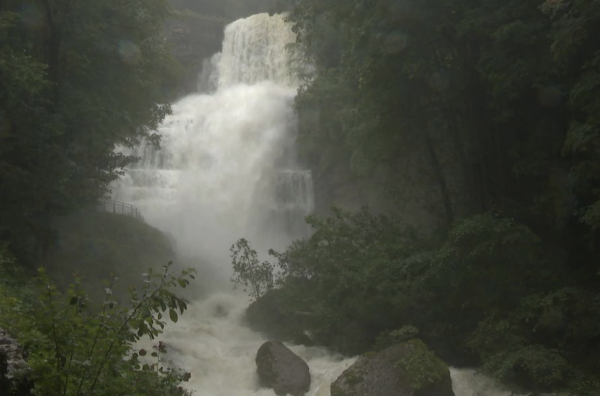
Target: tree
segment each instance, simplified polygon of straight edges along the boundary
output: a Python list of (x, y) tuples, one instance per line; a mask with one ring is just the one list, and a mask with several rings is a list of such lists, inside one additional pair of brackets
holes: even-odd
[[(180, 387), (180, 383), (189, 380), (190, 374), (174, 368), (161, 365), (161, 355), (167, 352), (163, 343), (159, 343), (149, 357), (143, 357), (148, 353), (143, 349), (138, 349), (135, 344), (144, 336), (153, 339), (159, 335), (167, 324), (164, 314), (174, 322), (187, 308), (188, 301), (176, 295), (172, 290), (177, 287), (186, 287), (194, 276), (194, 270), (186, 270), (178, 277), (171, 273), (171, 263), (165, 266), (162, 273), (155, 274), (151, 271), (144, 275), (144, 286), (139, 290), (132, 289), (130, 304), (121, 305), (112, 294), (112, 287), (116, 279), (107, 284), (104, 301), (94, 309), (83, 288), (81, 279), (76, 279), (66, 294), (62, 296), (42, 269), (33, 287), (29, 274), (7, 267), (5, 258), (0, 255), (0, 272), (14, 282), (0, 282), (0, 325), (16, 337), (27, 350), (27, 361), (32, 371), (25, 373), (34, 385), (33, 393), (54, 396), (98, 395), (107, 396), (117, 394), (187, 396), (190, 392)], [(14, 280), (26, 277), (19, 286), (15, 286)], [(28, 299), (20, 297), (29, 294)]]
[[(298, 35), (297, 47), (311, 65), (295, 101), (299, 117), (299, 145), (317, 180), (340, 182), (340, 174), (344, 175), (343, 192), (377, 179), (392, 198), (389, 220), (368, 221), (368, 215), (334, 213), (329, 220), (311, 220), (316, 232), (309, 239), (294, 242), (286, 252), (276, 254), (285, 279), (250, 310), (273, 320), (286, 317), (298, 328), (309, 330), (315, 342), (353, 352), (365, 350), (378, 333), (414, 324), (441, 355), (459, 364), (480, 365), (499, 378), (509, 379), (536, 390), (562, 389), (573, 395), (596, 395), (599, 387), (597, 354), (600, 349), (600, 332), (597, 327), (599, 290), (600, 164), (600, 89), (599, 64), (600, 4), (591, 0), (496, 0), (442, 1), (377, 0), (335, 1), (302, 0), (294, 2), (288, 19)], [(418, 229), (411, 245), (405, 242), (407, 220)], [(299, 316), (279, 304), (283, 302), (311, 315)], [(357, 182), (343, 173), (350, 171)]]
[(263, 296), (265, 292), (273, 288), (274, 284), (273, 265), (267, 261), (260, 262), (256, 251), (251, 248), (250, 244), (247, 240), (242, 238), (232, 245), (230, 250), (231, 254), (233, 269), (233, 274), (230, 280), (234, 283), (234, 288), (241, 286), (245, 288), (251, 287), (249, 294), (256, 302)]
[(158, 144), (159, 138), (155, 132), (162, 119), (170, 112), (169, 87), (175, 83), (178, 67), (162, 37), (161, 27), (170, 10), (165, 0), (78, 2), (67, 0), (31, 0), (23, 2), (8, 1), (2, 5), (2, 22), (0, 28), (3, 42), (0, 69), (2, 76), (0, 101), (3, 109), (2, 119), (0, 184), (3, 188), (0, 221), (4, 239), (10, 239), (18, 251), (35, 251), (35, 257), (52, 238), (48, 228), (48, 217), (66, 213), (91, 204), (108, 192), (109, 183), (117, 177), (123, 166), (134, 158), (114, 152), (117, 146), (132, 147), (145, 138)]

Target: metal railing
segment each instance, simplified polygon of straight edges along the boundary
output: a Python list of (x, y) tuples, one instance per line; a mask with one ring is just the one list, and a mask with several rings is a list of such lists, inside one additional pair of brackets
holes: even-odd
[(118, 214), (127, 216), (132, 217), (140, 221), (145, 222), (144, 218), (141, 213), (139, 209), (135, 206), (130, 204), (112, 200), (102, 200), (98, 202), (97, 210), (105, 212), (110, 213)]

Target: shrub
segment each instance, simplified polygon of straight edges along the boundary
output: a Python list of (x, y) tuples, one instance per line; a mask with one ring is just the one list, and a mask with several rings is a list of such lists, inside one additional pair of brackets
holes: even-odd
[(426, 346), (421, 340), (411, 340), (406, 343), (412, 351), (408, 355), (401, 359), (396, 364), (396, 368), (402, 368), (411, 384), (414, 389), (421, 390), (443, 378), (448, 372), (445, 363), (435, 356)]
[(274, 283), (273, 266), (268, 261), (260, 262), (256, 250), (252, 249), (248, 241), (242, 238), (235, 243), (230, 249), (234, 273), (230, 280), (234, 283), (234, 288), (243, 286), (245, 292), (249, 286), (251, 289), (249, 293), (254, 300), (258, 300), (267, 291), (273, 288)]
[(166, 324), (165, 313), (174, 323), (187, 308), (187, 301), (174, 294), (171, 290), (177, 286), (186, 287), (194, 276), (192, 270), (183, 271), (180, 276), (171, 275), (169, 262), (159, 274), (150, 271), (144, 275), (144, 285), (141, 290), (131, 289), (130, 306), (120, 306), (113, 296), (114, 279), (106, 285), (105, 298), (99, 311), (89, 309), (90, 301), (83, 289), (81, 280), (77, 277), (64, 296), (60, 294), (56, 287), (49, 279), (44, 270), (39, 271), (37, 304), (28, 304), (16, 298), (5, 298), (5, 306), (1, 308), (0, 325), (16, 336), (25, 348), (28, 355), (28, 362), (33, 371), (34, 395), (43, 396), (69, 396), (73, 395), (108, 396), (123, 394), (145, 396), (163, 395), (176, 396), (190, 395), (190, 392), (180, 387), (180, 383), (189, 379), (189, 375), (178, 370), (161, 366), (160, 355), (165, 352), (164, 346), (158, 345), (156, 351), (151, 354), (153, 361), (145, 361), (144, 352), (135, 350), (135, 343), (142, 337), (147, 336), (153, 339), (161, 333)]

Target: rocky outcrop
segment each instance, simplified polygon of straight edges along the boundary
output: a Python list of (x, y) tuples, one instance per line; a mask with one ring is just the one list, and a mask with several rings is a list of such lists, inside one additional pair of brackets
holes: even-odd
[(449, 370), (441, 360), (434, 356), (420, 340), (412, 340), (407, 342), (392, 346), (378, 353), (368, 354), (361, 357), (336, 380), (331, 386), (331, 396), (454, 396)]
[(223, 30), (228, 21), (222, 18), (198, 16), (193, 14), (182, 14), (178, 18), (169, 20), (166, 26), (166, 33), (167, 39), (172, 49), (173, 54), (183, 67), (183, 72), (179, 83), (178, 92), (175, 92), (175, 96), (182, 96), (198, 90), (199, 77), (204, 64), (203, 61), (207, 60), (213, 55), (221, 50), (221, 43), (223, 39)]
[(23, 358), (22, 351), (17, 341), (6, 334), (4, 330), (0, 329), (0, 395), (7, 396), (29, 396), (33, 385), (29, 379), (31, 369)]
[(294, 396), (302, 396), (309, 390), (311, 381), (309, 369), (307, 364), (284, 345), (280, 342), (267, 341), (259, 348), (256, 359), (257, 371), (260, 381), (261, 386), (273, 389), (278, 396), (283, 396), (287, 394)]
[(217, 0), (209, 1), (187, 0), (169, 0), (175, 11), (175, 17), (169, 19), (165, 26), (166, 38), (173, 54), (183, 67), (183, 71), (177, 92), (173, 92), (176, 97), (198, 91), (199, 79), (203, 69), (204, 61), (221, 51), (221, 46), (223, 38), (223, 33), (225, 26), (239, 18), (245, 17), (262, 12), (267, 12), (274, 3), (274, 0)]

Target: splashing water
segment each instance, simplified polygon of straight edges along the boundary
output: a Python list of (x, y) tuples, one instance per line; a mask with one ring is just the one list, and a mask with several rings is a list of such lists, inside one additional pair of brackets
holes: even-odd
[[(166, 356), (174, 366), (191, 370), (192, 378), (185, 386), (196, 391), (197, 396), (275, 396), (272, 390), (259, 387), (254, 360), (258, 349), (266, 340), (260, 335), (243, 326), (241, 319), (248, 302), (228, 294), (215, 294), (205, 300), (195, 303), (176, 325), (168, 325), (160, 340), (166, 344), (169, 351)], [(322, 348), (295, 346), (290, 346), (292, 350), (309, 364), (312, 380), (308, 396), (329, 396), (329, 386), (341, 373), (353, 363), (355, 359), (334, 355)], [(149, 348), (150, 344), (143, 346)]]
[[(206, 62), (200, 83), (206, 93), (190, 95), (173, 105), (173, 114), (165, 119), (160, 129), (163, 138), (160, 151), (145, 143), (135, 151), (141, 160), (129, 169), (114, 189), (115, 199), (137, 205), (150, 224), (172, 235), (181, 254), (198, 258), (207, 264), (221, 292), (194, 303), (178, 323), (168, 326), (160, 339), (171, 349), (168, 358), (176, 366), (191, 372), (191, 383), (185, 384), (199, 396), (274, 396), (273, 391), (259, 388), (254, 363), (256, 352), (265, 339), (242, 325), (243, 312), (248, 302), (243, 296), (222, 292), (231, 288), (226, 279), (230, 276), (229, 246), (240, 237), (249, 238), (257, 250), (285, 247), (291, 240), (308, 235), (303, 218), (314, 210), (312, 179), (310, 172), (299, 167), (295, 158), (293, 144), (296, 122), (292, 106), (298, 83), (291, 72), (293, 60), (285, 47), (296, 39), (282, 17), (260, 14), (231, 23), (226, 29), (222, 52)], [(329, 386), (355, 359), (334, 355), (321, 348), (292, 346), (292, 350), (305, 359), (311, 369), (312, 383), (309, 396), (329, 396)], [(492, 382), (467, 370), (452, 370), (456, 396), (504, 396), (506, 393), (485, 393)]]

